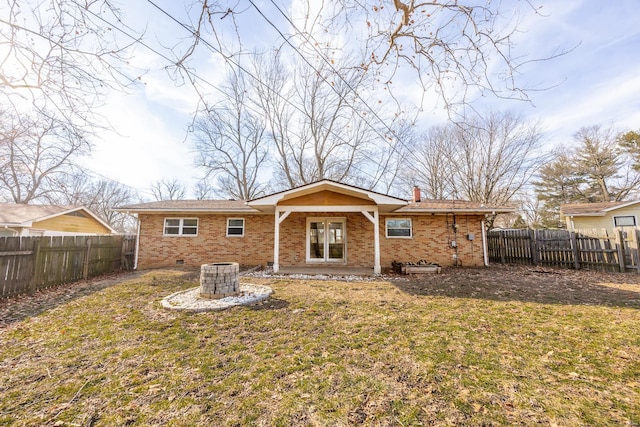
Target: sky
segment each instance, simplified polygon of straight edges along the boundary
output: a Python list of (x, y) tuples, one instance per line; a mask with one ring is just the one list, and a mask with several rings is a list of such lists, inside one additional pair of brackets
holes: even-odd
[[(573, 144), (572, 135), (582, 127), (596, 125), (613, 126), (621, 130), (640, 129), (640, 19), (637, 13), (638, 0), (618, 0), (611, 2), (596, 0), (545, 0), (534, 3), (542, 6), (538, 16), (526, 16), (521, 22), (516, 42), (516, 52), (539, 58), (548, 56), (556, 49), (572, 51), (552, 60), (532, 63), (522, 68), (521, 81), (530, 87), (541, 89), (529, 93), (530, 102), (495, 99), (489, 96), (479, 101), (479, 108), (516, 111), (526, 119), (541, 122), (545, 133), (545, 145), (550, 148)], [(193, 187), (202, 173), (193, 164), (193, 152), (187, 133), (191, 118), (198, 105), (194, 91), (186, 84), (178, 85), (164, 69), (167, 60), (139, 45), (133, 53), (132, 62), (148, 69), (141, 79), (142, 83), (124, 93), (116, 92), (110, 94), (101, 112), (113, 127), (115, 131), (105, 131), (95, 140), (92, 155), (82, 163), (97, 176), (110, 178), (135, 189), (145, 198), (151, 199), (150, 184), (163, 179), (177, 179), (189, 188)], [(123, 3), (124, 20), (131, 28), (145, 31), (144, 42), (155, 48), (178, 45), (187, 37), (186, 32), (147, 2), (141, 1)], [(247, 10), (238, 21), (244, 47), (265, 48), (278, 42), (278, 33), (247, 3)], [(222, 79), (222, 60), (218, 54), (199, 59), (196, 73), (214, 84)], [(445, 123), (446, 115), (440, 107), (428, 105), (417, 119), (423, 127)], [(156, 3), (177, 17), (184, 16), (184, 7), (181, 2), (165, 0)], [(268, 1), (255, 1), (267, 16), (275, 17), (274, 6)], [(396, 84), (408, 94), (417, 93), (411, 80)], [(293, 5), (280, 2), (291, 14)], [(278, 25), (287, 26), (281, 20)]]

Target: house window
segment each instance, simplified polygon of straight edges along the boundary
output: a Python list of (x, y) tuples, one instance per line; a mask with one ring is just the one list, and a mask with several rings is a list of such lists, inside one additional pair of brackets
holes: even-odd
[(386, 238), (412, 238), (412, 220), (407, 218), (401, 219), (392, 219), (386, 219)]
[(244, 237), (244, 230), (245, 222), (243, 218), (227, 218), (227, 237)]
[(632, 226), (636, 226), (636, 217), (632, 215), (628, 216), (614, 216), (613, 218), (615, 227)]
[(164, 227), (164, 236), (197, 236), (198, 230), (198, 218), (165, 218)]

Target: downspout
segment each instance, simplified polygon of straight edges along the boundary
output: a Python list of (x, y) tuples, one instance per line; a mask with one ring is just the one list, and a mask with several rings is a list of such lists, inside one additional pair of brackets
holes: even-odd
[(487, 268), (489, 266), (488, 255), (486, 239), (486, 231), (485, 222), (483, 219), (481, 222), (482, 243), (483, 253), (484, 264)]
[(135, 249), (134, 264), (133, 269), (137, 271), (138, 261), (139, 252), (140, 238), (140, 221), (138, 215), (139, 214), (134, 215), (137, 221), (136, 245)]

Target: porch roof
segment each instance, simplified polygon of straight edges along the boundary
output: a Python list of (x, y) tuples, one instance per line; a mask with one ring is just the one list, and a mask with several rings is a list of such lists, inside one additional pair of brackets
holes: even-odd
[(342, 195), (357, 201), (355, 204), (360, 205), (376, 205), (381, 212), (390, 212), (407, 205), (407, 200), (364, 189), (330, 180), (322, 180), (251, 200), (247, 202), (249, 206), (264, 212), (271, 212), (275, 211), (275, 207), (280, 204), (287, 204), (288, 201), (323, 192), (330, 192), (338, 195)]

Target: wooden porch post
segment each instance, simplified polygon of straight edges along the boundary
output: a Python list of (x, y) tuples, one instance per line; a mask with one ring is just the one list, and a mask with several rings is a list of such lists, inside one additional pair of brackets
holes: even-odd
[(374, 274), (381, 274), (380, 255), (380, 248), (379, 225), (379, 216), (377, 206), (374, 212), (374, 270)]
[(379, 226), (379, 216), (378, 209), (376, 206), (373, 210), (373, 215), (368, 211), (363, 209), (361, 212), (365, 217), (373, 223), (374, 227), (374, 274), (381, 274), (380, 255), (380, 249)]
[(279, 208), (276, 207), (274, 216), (275, 220), (274, 241), (274, 251), (273, 272), (276, 273), (279, 271), (279, 237), (280, 223), (279, 219), (280, 213)]
[(276, 207), (275, 212), (275, 219), (274, 242), (274, 253), (273, 272), (276, 273), (279, 271), (279, 243), (280, 227), (280, 223), (286, 219), (292, 211), (288, 210), (282, 211), (282, 215), (279, 207)]

